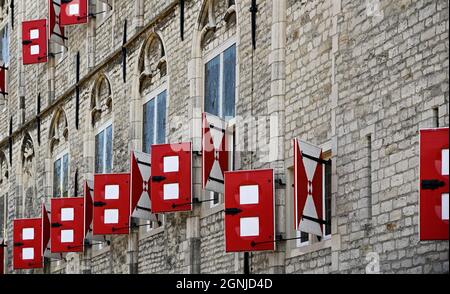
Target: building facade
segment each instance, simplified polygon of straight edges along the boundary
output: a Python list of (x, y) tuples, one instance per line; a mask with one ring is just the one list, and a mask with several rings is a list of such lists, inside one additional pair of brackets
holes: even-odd
[[(131, 150), (149, 150), (152, 144), (193, 141), (194, 150), (200, 150), (201, 112), (206, 111), (228, 119), (234, 130), (233, 166), (235, 170), (274, 168), (277, 183), (275, 193), (276, 233), (286, 238), (301, 238), (278, 243), (275, 252), (250, 253), (251, 273), (441, 273), (449, 271), (449, 241), (419, 241), (419, 128), (449, 127), (449, 98), (448, 1), (438, 0), (256, 0), (257, 11), (251, 9), (252, 0), (185, 0), (183, 10), (177, 0), (89, 1), (90, 16), (87, 24), (66, 28), (66, 47), (53, 44), (48, 63), (24, 66), (22, 60), (22, 21), (48, 17), (48, 0), (0, 1), (0, 27), (3, 64), (7, 65), (7, 95), (0, 95), (0, 212), (1, 238), (12, 241), (12, 219), (40, 216), (40, 204), (54, 197), (82, 196), (83, 182), (95, 173), (129, 172)], [(161, 215), (158, 222), (152, 222), (133, 230), (129, 236), (112, 237), (110, 243), (94, 244), (81, 254), (68, 254), (64, 260), (47, 260), (44, 271), (25, 271), (31, 273), (243, 273), (244, 253), (224, 253), (224, 196), (203, 191), (201, 184), (201, 156), (194, 155), (194, 197), (211, 201), (196, 205), (192, 211)], [(323, 213), (332, 223), (324, 226), (324, 238), (294, 231), (293, 218), (293, 138), (300, 138), (322, 147), (325, 157), (333, 163), (324, 169)], [(6, 271), (13, 274), (12, 249), (10, 245), (6, 251)], [(77, 82), (77, 54), (80, 61), (80, 78)], [(76, 85), (81, 91), (77, 102)]]

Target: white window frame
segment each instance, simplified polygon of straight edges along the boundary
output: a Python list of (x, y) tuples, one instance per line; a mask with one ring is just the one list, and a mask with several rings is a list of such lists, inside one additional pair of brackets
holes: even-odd
[[(67, 173), (68, 177), (67, 181), (68, 189), (69, 191), (69, 187), (70, 163), (70, 155), (69, 150), (65, 150), (61, 152), (56, 156), (54, 158), (52, 168), (53, 166), (53, 174), (52, 181), (54, 180), (54, 176), (55, 172), (54, 167), (54, 163), (58, 161), (59, 160), (61, 160), (61, 171), (63, 170), (63, 158), (66, 154), (68, 157), (68, 168)], [(61, 172), (61, 176), (60, 182), (59, 185), (61, 189), (63, 184), (63, 179), (62, 174)], [(52, 188), (53, 195), (55, 195), (54, 186), (54, 184)], [(61, 198), (65, 198), (64, 197), (61, 193)], [(66, 197), (69, 197), (69, 193), (68, 196)], [(62, 193), (62, 188), (61, 191)]]
[[(202, 85), (203, 93), (203, 109), (205, 109), (205, 105), (206, 91), (205, 92), (206, 73), (205, 69), (207, 64), (216, 57), (220, 56), (219, 81), (219, 117), (223, 118), (223, 99), (224, 101), (223, 92), (223, 86), (224, 52), (228, 49), (234, 45), (236, 49), (236, 58), (235, 65), (236, 69), (235, 80), (236, 85), (235, 90), (235, 116), (236, 114), (236, 107), (238, 100), (238, 49), (237, 37), (233, 36), (227, 40), (222, 44), (216, 48), (212, 50), (204, 56), (204, 62), (202, 71), (203, 73), (203, 87)], [(230, 118), (227, 119), (230, 120)]]
[[(158, 117), (157, 97), (164, 92), (166, 92), (166, 110), (165, 108), (166, 125), (164, 126), (165, 130), (165, 137), (164, 142), (167, 143), (167, 138), (168, 104), (168, 92), (167, 83), (165, 80), (161, 85), (149, 93), (142, 102), (142, 143), (142, 150), (144, 146), (144, 122), (145, 118), (143, 114), (143, 110), (146, 104), (152, 100), (157, 99), (155, 100), (154, 117), (154, 126), (156, 126), (158, 121), (159, 115)], [(145, 221), (146, 226), (144, 226), (144, 233), (148, 233), (158, 229), (164, 227), (165, 219), (165, 214), (157, 214), (162, 217), (161, 222), (161, 226), (156, 227), (152, 227), (152, 221), (149, 220)], [(157, 132), (154, 132), (153, 136), (153, 143), (157, 140), (158, 135)], [(149, 150), (142, 151), (146, 153)]]
[[(144, 142), (144, 122), (145, 118), (143, 115), (143, 110), (145, 105), (152, 100), (156, 99), (155, 101), (154, 116), (154, 125), (156, 125), (158, 121), (159, 115), (158, 117), (157, 98), (157, 97), (165, 91), (166, 93), (166, 104), (165, 115), (166, 119), (165, 132), (165, 137), (164, 141), (166, 144), (167, 140), (167, 132), (168, 106), (168, 94), (167, 85), (165, 81), (163, 84), (148, 94), (144, 100), (143, 98), (142, 107), (142, 148), (143, 150)], [(154, 132), (153, 142), (154, 141), (155, 142), (158, 136), (157, 132)], [(147, 151), (142, 151), (147, 153), (149, 151), (145, 150)]]
[[(110, 126), (111, 126), (112, 130), (112, 140), (111, 144), (113, 144), (114, 140), (114, 128), (111, 118), (98, 128), (96, 130), (94, 137), (94, 174), (95, 172), (95, 161), (97, 152), (96, 152), (97, 145), (96, 147), (95, 139), (98, 135), (104, 131)], [(106, 173), (105, 172), (106, 162), (106, 146), (105, 141), (104, 139), (103, 150), (103, 161), (102, 166), (103, 166), (102, 170), (102, 174)], [(114, 157), (112, 153), (111, 158), (111, 170), (113, 170), (114, 164)], [(107, 132), (103, 133), (106, 134), (106, 133)]]

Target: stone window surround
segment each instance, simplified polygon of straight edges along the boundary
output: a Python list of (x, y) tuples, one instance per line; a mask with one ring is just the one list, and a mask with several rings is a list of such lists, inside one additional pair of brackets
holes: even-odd
[[(142, 99), (141, 110), (142, 111), (145, 104), (152, 100), (157, 98), (159, 94), (160, 94), (166, 91), (166, 127), (165, 125), (166, 130), (165, 143), (167, 143), (167, 125), (168, 127), (167, 119), (169, 116), (169, 103), (168, 105), (169, 98), (168, 79), (167, 75), (162, 78), (162, 82), (160, 86), (151, 91), (148, 95)], [(162, 217), (161, 226), (154, 228), (150, 228), (148, 221), (139, 220), (140, 224), (144, 225), (146, 221), (149, 226), (144, 226), (140, 227), (139, 232), (139, 240), (141, 240), (158, 234), (164, 232), (165, 217), (164, 214), (159, 214), (163, 216)], [(141, 149), (142, 149), (144, 137), (143, 134), (143, 128), (144, 118), (142, 115), (142, 144)], [(141, 152), (147, 152), (146, 150)]]
[[(54, 186), (54, 184), (53, 182), (55, 170), (54, 169), (54, 164), (57, 160), (61, 160), (61, 165), (63, 162), (63, 157), (66, 155), (68, 155), (68, 171), (67, 169), (68, 177), (67, 188), (69, 191), (70, 181), (70, 153), (69, 148), (64, 148), (63, 151), (62, 151), (52, 158), (52, 166), (51, 164), (52, 172), (52, 194), (55, 195), (55, 191), (53, 190)], [(61, 198), (65, 198), (62, 196), (61, 194)], [(62, 181), (62, 176), (61, 179)]]
[[(110, 125), (112, 128), (112, 142), (114, 142), (114, 129), (113, 118), (109, 118), (111, 119), (108, 119), (104, 122), (98, 127), (94, 129), (94, 137), (96, 136), (103, 131), (105, 131)], [(108, 245), (104, 243), (99, 243), (99, 245), (96, 245), (92, 246), (92, 257), (93, 257), (104, 254), (110, 250), (110, 245)], [(111, 170), (113, 169), (114, 165), (114, 156), (112, 156), (111, 161)], [(95, 164), (95, 138), (94, 141), (94, 166)], [(98, 243), (100, 241), (94, 241), (94, 243)]]
[[(238, 52), (238, 40), (237, 36), (232, 36), (225, 41), (219, 46), (207, 52), (202, 51), (203, 65), (201, 71), (203, 79), (201, 90), (202, 104), (204, 109), (205, 86), (204, 82), (206, 78), (205, 75), (205, 67), (207, 63), (216, 57), (222, 55), (229, 48), (234, 45), (236, 46), (236, 72), (235, 103), (235, 109), (239, 99), (238, 84), (239, 75)], [(215, 204), (212, 202), (207, 202), (208, 209), (202, 209), (202, 212), (207, 211), (206, 214), (208, 215), (216, 213), (223, 206), (224, 202), (224, 195), (219, 193), (219, 203)], [(233, 118), (228, 121), (228, 129), (234, 131), (236, 123), (236, 118)], [(209, 191), (202, 191), (203, 199), (211, 200), (213, 196), (213, 193)], [(231, 157), (229, 161), (230, 166), (231, 166), (230, 170), (234, 170), (233, 157)], [(221, 59), (221, 69), (223, 65), (223, 63)], [(232, 152), (234, 155), (234, 150)]]
[[(298, 240), (292, 240), (287, 242), (286, 250), (287, 252), (287, 258), (293, 258), (327, 248), (330, 248), (335, 251), (340, 249), (340, 235), (332, 232), (332, 234), (326, 236), (320, 241), (311, 242), (311, 234), (308, 242), (301, 243), (299, 244)], [(286, 193), (287, 197), (286, 204), (286, 226), (287, 238), (297, 237), (297, 232), (293, 228), (293, 217), (292, 208), (293, 190), (289, 189)], [(293, 158), (286, 161), (287, 171), (287, 183), (286, 187), (292, 187), (293, 181), (293, 171), (294, 165)], [(332, 152), (332, 141), (328, 141), (321, 145), (324, 153)], [(334, 199), (332, 199), (332, 222), (337, 220), (333, 220), (333, 216), (335, 215), (334, 207), (333, 203)], [(335, 180), (333, 174), (331, 180)], [(323, 207), (324, 209), (324, 202)]]

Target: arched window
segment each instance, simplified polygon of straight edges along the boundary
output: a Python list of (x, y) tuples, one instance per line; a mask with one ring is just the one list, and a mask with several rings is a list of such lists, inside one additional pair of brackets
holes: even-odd
[(49, 137), (50, 151), (51, 159), (53, 163), (52, 168), (53, 177), (52, 194), (53, 197), (69, 197), (69, 175), (70, 165), (68, 137), (68, 127), (67, 118), (63, 109), (60, 108), (56, 110), (51, 123)]
[(161, 39), (157, 34), (153, 33), (144, 44), (141, 50), (139, 61), (139, 85), (142, 101), (142, 151), (149, 153), (152, 144), (161, 144), (166, 142), (166, 123), (167, 101), (167, 65), (164, 47)]
[(95, 173), (99, 174), (104, 173), (111, 173), (113, 165), (112, 147), (113, 143), (113, 128), (112, 105), (112, 95), (111, 86), (108, 78), (104, 74), (100, 74), (97, 78), (92, 89), (91, 98), (91, 122), (95, 137), (95, 153), (94, 157), (95, 163)]
[(234, 1), (226, 1), (208, 0), (204, 2), (202, 11), (199, 20), (199, 29), (201, 38), (200, 43), (204, 67), (204, 86), (203, 90), (204, 96), (204, 111), (217, 116), (228, 119), (235, 117), (236, 94), (236, 68), (237, 66), (236, 53), (236, 5)]
[(40, 214), (39, 205), (39, 200), (37, 199), (36, 188), (36, 155), (33, 141), (29, 133), (26, 133), (22, 141), (21, 152), (21, 162), (22, 166), (21, 170), (22, 196), (23, 194), (22, 201), (23, 205), (22, 207), (23, 217), (28, 218), (37, 216)]
[[(237, 81), (238, 65), (237, 52), (239, 45), (239, 40), (237, 36), (238, 18), (236, 11), (237, 5), (235, 1), (204, 0), (194, 33), (192, 64), (195, 64), (194, 76), (191, 76), (191, 87), (201, 82), (203, 86), (200, 92), (194, 87), (195, 91), (191, 93), (194, 100), (193, 105), (203, 105), (203, 111), (217, 116), (230, 122), (236, 115)], [(223, 202), (223, 197), (220, 193), (206, 191), (206, 196), (211, 199), (210, 205), (213, 207)], [(194, 144), (194, 148), (199, 148), (198, 143), (202, 138), (193, 138)], [(194, 111), (193, 116), (194, 121), (202, 121)], [(233, 162), (232, 157), (230, 157), (230, 167)], [(228, 128), (232, 129), (234, 127), (231, 123)], [(229, 141), (232, 142), (232, 135)]]

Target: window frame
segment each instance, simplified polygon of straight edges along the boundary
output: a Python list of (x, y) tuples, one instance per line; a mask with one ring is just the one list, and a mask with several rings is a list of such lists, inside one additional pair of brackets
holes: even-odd
[[(145, 120), (144, 111), (144, 106), (152, 100), (155, 100), (154, 115), (153, 121), (154, 125), (153, 126), (157, 126), (159, 116), (158, 115), (158, 96), (165, 92), (165, 104), (166, 106), (164, 111), (165, 113), (164, 140), (163, 144), (167, 143), (168, 139), (167, 133), (168, 119), (168, 98), (169, 94), (168, 90), (167, 81), (163, 81), (162, 84), (153, 90), (147, 95), (142, 100), (142, 138), (141, 142), (142, 146), (141, 150), (143, 150), (145, 145), (145, 139), (144, 134), (145, 130), (144, 125)], [(150, 235), (154, 233), (156, 234), (163, 230), (165, 222), (165, 214), (157, 214), (162, 217), (160, 226), (153, 227), (153, 221), (147, 220), (140, 223), (144, 225), (142, 227), (142, 232), (144, 236)], [(158, 137), (157, 127), (155, 127), (153, 135), (153, 142), (156, 142)], [(145, 150), (142, 152), (148, 153), (150, 150)]]
[[(5, 29), (6, 27), (7, 31), (7, 37), (8, 59), (6, 63), (4, 60), (0, 60), (3, 62), (4, 62), (4, 66), (7, 67), (10, 65), (11, 53), (10, 49), (11, 39), (11, 34), (9, 22), (7, 17), (1, 24), (0, 22), (0, 32), (3, 32)], [(3, 52), (1, 52), (1, 58), (3, 58)], [(3, 41), (3, 38), (2, 39)], [(3, 49), (3, 46), (2, 47)]]
[(53, 163), (52, 167), (53, 171), (52, 183), (53, 181), (52, 192), (54, 197), (56, 194), (54, 189), (55, 187), (54, 180), (55, 170), (55, 166), (54, 164), (59, 160), (61, 160), (61, 173), (63, 170), (63, 159), (66, 154), (68, 159), (67, 178), (67, 190), (68, 194), (67, 197), (64, 197), (62, 193), (64, 189), (61, 189), (63, 185), (63, 178), (61, 175), (60, 181), (60, 185), (61, 193), (60, 198), (66, 198), (70, 196), (69, 195), (69, 185), (70, 175), (70, 153), (68, 149), (64, 149), (64, 150), (55, 156), (53, 158)]
[[(111, 130), (112, 134), (111, 139), (111, 143), (113, 146), (114, 138), (114, 126), (112, 120), (113, 119), (110, 119), (106, 121), (106, 122), (96, 129), (94, 136), (94, 173), (96, 173), (95, 169), (95, 165), (97, 153), (97, 148), (95, 140), (98, 135), (103, 132), (106, 131), (107, 128), (111, 126)], [(105, 174), (105, 169), (106, 163), (105, 165), (106, 155), (106, 140), (104, 140), (103, 147), (103, 153), (104, 157), (102, 165), (103, 165), (102, 172), (101, 174)], [(111, 171), (113, 171), (114, 165), (114, 157), (112, 152), (111, 157)]]
[[(166, 99), (165, 119), (166, 119), (164, 129), (165, 134), (164, 139), (164, 143), (160, 143), (162, 144), (167, 143), (167, 128), (168, 122), (167, 124), (168, 118), (168, 92), (167, 83), (163, 81), (163, 84), (158, 87), (150, 92), (142, 101), (142, 141), (141, 139), (142, 145), (142, 151), (144, 148), (144, 130), (145, 132), (144, 125), (145, 120), (144, 113), (144, 106), (152, 100), (155, 100), (154, 117), (154, 126), (156, 126), (159, 118), (158, 113), (158, 96), (165, 92), (166, 97), (164, 98)], [(153, 137), (153, 141), (156, 142), (158, 137), (158, 133), (154, 131)], [(142, 152), (148, 153), (148, 149)], [(157, 127), (153, 130), (157, 131)]]
[[(203, 59), (203, 66), (202, 70), (203, 76), (202, 95), (203, 99), (202, 100), (203, 110), (205, 110), (206, 88), (206, 65), (211, 61), (217, 57), (220, 56), (219, 73), (219, 117), (227, 120), (227, 121), (235, 119), (236, 115), (236, 107), (238, 100), (238, 44), (236, 36), (232, 36), (221, 44), (221, 45), (204, 54)], [(235, 116), (226, 118), (223, 113), (223, 104), (224, 100), (223, 93), (224, 74), (223, 76), (224, 64), (224, 55), (225, 51), (232, 47), (234, 44), (236, 53), (235, 51), (236, 56), (235, 63), (235, 99), (234, 108)]]

